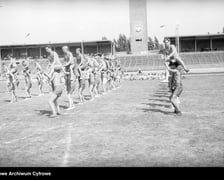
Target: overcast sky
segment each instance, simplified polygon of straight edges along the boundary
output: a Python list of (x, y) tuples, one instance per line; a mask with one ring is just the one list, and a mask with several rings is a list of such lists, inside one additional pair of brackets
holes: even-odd
[[(129, 36), (129, 4), (128, 0), (42, 0), (0, 0), (0, 44), (46, 43), (50, 42), (71, 42), (99, 40), (104, 36), (111, 40), (118, 38), (119, 32)], [(177, 24), (179, 24), (179, 35), (185, 35), (202, 34), (222, 32), (224, 25), (224, 0), (147, 0), (147, 8), (148, 36), (152, 37), (157, 36), (160, 41), (165, 36), (171, 36), (175, 35), (175, 29)], [(167, 25), (161, 29), (161, 25)], [(25, 37), (29, 33), (31, 34), (25, 38)]]

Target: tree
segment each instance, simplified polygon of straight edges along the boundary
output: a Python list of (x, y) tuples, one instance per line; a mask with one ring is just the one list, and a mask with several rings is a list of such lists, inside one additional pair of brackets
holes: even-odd
[(159, 44), (159, 54), (165, 54), (166, 52), (166, 50), (164, 44)]
[(127, 53), (130, 54), (131, 52), (131, 42), (130, 44), (131, 40), (130, 38), (129, 38), (126, 43), (127, 43)]
[(159, 42), (156, 36), (154, 36), (154, 41), (155, 47), (154, 45), (155, 49), (159, 49)]
[(116, 41), (115, 39), (113, 40), (115, 45), (116, 51), (126, 51), (128, 54), (130, 51), (130, 39), (129, 39), (123, 34), (119, 34), (119, 37)]
[(103, 36), (102, 39), (103, 40), (108, 40), (107, 37)]
[(148, 50), (153, 50), (154, 48), (154, 42), (151, 37), (148, 37)]

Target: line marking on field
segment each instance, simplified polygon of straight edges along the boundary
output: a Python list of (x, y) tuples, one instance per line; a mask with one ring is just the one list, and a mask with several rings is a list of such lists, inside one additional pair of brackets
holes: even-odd
[(69, 159), (71, 145), (72, 143), (71, 144), (72, 140), (72, 134), (71, 136), (72, 132), (72, 124), (73, 123), (69, 124), (68, 131), (66, 138), (66, 147), (65, 152), (62, 163), (62, 166), (66, 166), (68, 162), (68, 157)]
[(3, 144), (8, 144), (15, 143), (15, 142), (23, 140), (34, 136), (40, 134), (42, 135), (42, 133), (46, 132), (60, 128), (66, 127), (68, 124), (65, 125), (53, 127), (43, 130), (40, 131), (30, 135), (20, 138), (9, 141), (3, 142)]

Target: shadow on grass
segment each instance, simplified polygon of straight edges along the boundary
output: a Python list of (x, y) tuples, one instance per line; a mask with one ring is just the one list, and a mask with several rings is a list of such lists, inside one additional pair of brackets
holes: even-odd
[[(171, 106), (170, 101), (166, 99), (163, 98), (170, 98), (170, 93), (167, 88), (167, 85), (162, 84), (162, 85), (159, 86), (162, 87), (160, 86), (165, 87), (155, 92), (152, 96), (157, 98), (150, 98), (147, 100), (151, 101), (155, 101), (157, 103), (141, 103), (149, 106), (151, 107), (147, 109), (148, 108), (142, 108), (143, 112), (152, 112), (161, 113), (167, 115), (172, 115), (175, 113), (168, 111), (159, 109), (161, 108), (159, 107), (170, 108)], [(168, 104), (162, 104), (162, 102), (166, 103), (170, 103)]]
[(166, 89), (168, 89), (168, 84), (159, 84), (159, 88)]
[(48, 110), (36, 110), (34, 111), (38, 112), (39, 115), (43, 115), (50, 116), (52, 113), (52, 111)]
[(19, 99), (27, 99), (27, 97), (16, 97)]
[(159, 94), (163, 95), (166, 94), (164, 95), (171, 94), (167, 91), (162, 92), (164, 91), (158, 91), (153, 94)]
[(31, 96), (32, 96), (36, 97), (40, 95), (38, 94), (31, 94)]
[(147, 105), (148, 105), (152, 107), (157, 107), (157, 106), (161, 107), (170, 108), (172, 106), (170, 105), (163, 104), (151, 103), (141, 103)]
[(91, 96), (89, 95), (84, 95), (84, 99), (88, 101), (89, 100), (91, 99)]
[(170, 95), (170, 93), (166, 92), (168, 93), (154, 93), (154, 95), (158, 95), (165, 96)]
[[(79, 103), (79, 99), (76, 101), (73, 100), (73, 104), (78, 104)], [(70, 103), (68, 101), (64, 101), (66, 103)]]
[(156, 101), (163, 102), (170, 103), (170, 101), (165, 99), (161, 99), (157, 98), (153, 99), (149, 98), (151, 99), (147, 99), (151, 101)]
[(63, 109), (67, 109), (68, 107), (69, 106), (59, 105), (59, 107)]
[(4, 102), (11, 102), (11, 100), (4, 100)]
[(159, 95), (155, 94), (151, 96), (156, 97), (162, 98), (163, 97), (169, 98), (171, 96), (165, 95)]
[(79, 101), (73, 101), (74, 104), (79, 104)]
[(140, 109), (144, 111), (142, 112), (150, 112), (161, 113), (167, 115), (174, 115), (174, 113), (172, 112), (159, 109), (153, 109), (149, 108), (151, 109), (144, 108)]

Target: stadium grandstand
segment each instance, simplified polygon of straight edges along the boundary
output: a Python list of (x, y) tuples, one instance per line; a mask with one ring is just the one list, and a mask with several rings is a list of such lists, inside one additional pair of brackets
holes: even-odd
[(84, 52), (82, 53), (89, 54), (102, 53), (106, 54), (113, 53), (113, 45), (112, 41), (106, 40), (102, 40), (100, 41), (79, 42), (60, 43), (36, 44), (28, 44), (8, 45), (4, 45), (0, 46), (0, 56), (2, 60), (7, 60), (9, 54), (13, 56), (14, 58), (19, 59), (26, 57), (28, 57), (31, 59), (36, 59), (47, 58), (47, 54), (45, 50), (45, 46), (49, 45), (58, 53), (59, 57), (63, 57), (63, 53), (61, 48), (66, 45), (69, 47), (74, 56), (76, 48), (82, 48), (83, 45), (83, 47)]
[[(180, 50), (179, 52), (180, 56), (189, 68), (211, 68), (224, 67), (224, 34), (210, 34), (206, 35), (179, 36), (179, 44)], [(149, 53), (146, 55), (120, 55), (118, 58), (120, 61), (123, 68), (126, 72), (130, 72), (137, 71), (140, 67), (144, 71), (160, 70), (164, 70), (164, 62), (159, 53)], [(170, 39), (172, 44), (176, 45), (177, 37), (165, 37)]]
[(198, 35), (185, 36), (173, 37), (168, 37), (171, 41), (171, 43), (176, 45), (179, 38), (179, 48), (180, 52), (196, 52), (213, 51), (217, 51), (224, 50), (224, 33), (220, 34), (220, 33), (216, 34)]

